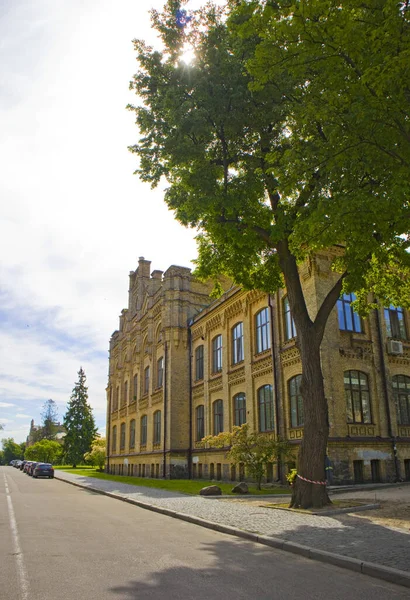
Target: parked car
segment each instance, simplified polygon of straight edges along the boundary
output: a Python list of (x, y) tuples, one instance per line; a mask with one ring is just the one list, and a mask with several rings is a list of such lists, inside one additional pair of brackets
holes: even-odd
[(23, 468), (23, 472), (28, 473), (28, 469), (32, 462), (33, 461), (26, 461), (26, 463)]
[(54, 469), (51, 463), (37, 463), (33, 469), (33, 470), (32, 474), (33, 478), (43, 477), (54, 478)]
[(34, 468), (37, 466), (38, 462), (31, 462), (28, 468), (27, 473), (30, 476), (34, 475), (33, 474)]
[(14, 465), (16, 461), (16, 459), (12, 459), (14, 460), (11, 460), (9, 464), (10, 466), (14, 466)]
[(19, 467), (22, 472), (24, 469), (25, 464), (29, 461), (25, 460), (23, 460), (20, 465), (20, 467)]
[(18, 459), (14, 461), (14, 465), (12, 465), (16, 468), (20, 468), (20, 466), (22, 462), (22, 461)]

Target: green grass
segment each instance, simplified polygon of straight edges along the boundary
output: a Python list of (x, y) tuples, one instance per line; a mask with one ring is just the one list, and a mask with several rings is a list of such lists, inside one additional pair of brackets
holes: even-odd
[[(232, 495), (236, 497), (241, 495), (236, 494), (232, 494), (233, 483), (220, 482), (201, 480), (169, 480), (135, 477), (112, 475), (99, 472), (93, 467), (83, 465), (74, 469), (69, 466), (54, 466), (55, 469), (73, 473), (77, 475), (118, 482), (138, 486), (156, 488), (193, 495), (198, 495), (201, 489), (209, 485), (217, 485), (221, 488), (223, 495)], [(249, 495), (283, 494), (290, 493), (287, 487), (278, 487), (261, 490), (257, 490), (256, 486), (249, 485)]]

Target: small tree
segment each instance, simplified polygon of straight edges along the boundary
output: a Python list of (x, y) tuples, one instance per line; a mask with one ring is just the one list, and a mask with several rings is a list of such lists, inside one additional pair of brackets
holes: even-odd
[(92, 444), (91, 451), (85, 454), (84, 457), (86, 461), (97, 467), (100, 471), (104, 470), (106, 455), (106, 438), (96, 438)]
[(41, 435), (42, 439), (54, 440), (57, 432), (58, 413), (57, 406), (54, 400), (50, 399), (44, 403), (43, 408), (41, 415), (43, 422), (41, 430)]
[(67, 411), (64, 417), (64, 426), (66, 430), (66, 435), (64, 439), (64, 449), (66, 460), (76, 468), (77, 464), (83, 460), (85, 453), (89, 452), (97, 431), (91, 407), (88, 402), (88, 389), (86, 385), (86, 376), (84, 371), (81, 367), (78, 373), (79, 378), (74, 388), (67, 406)]
[(25, 459), (30, 460), (49, 463), (54, 463), (58, 462), (62, 454), (62, 445), (54, 440), (42, 439), (26, 449), (24, 455)]
[(288, 442), (276, 439), (265, 433), (255, 432), (249, 432), (249, 425), (246, 423), (241, 426), (234, 426), (232, 432), (222, 432), (216, 436), (210, 435), (205, 437), (202, 441), (212, 447), (219, 448), (231, 447), (225, 456), (233, 463), (238, 464), (243, 463), (252, 478), (256, 480), (258, 489), (261, 490), (261, 482), (266, 470), (268, 463), (279, 462), (283, 458), (292, 456), (292, 451)]

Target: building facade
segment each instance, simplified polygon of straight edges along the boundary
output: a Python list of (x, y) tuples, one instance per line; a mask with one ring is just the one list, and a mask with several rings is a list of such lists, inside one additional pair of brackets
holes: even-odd
[[(203, 447), (202, 438), (247, 422), (252, 429), (289, 440), (297, 452), (303, 436), (303, 401), (300, 393), (301, 365), (297, 344), (297, 334), (284, 289), (273, 295), (231, 287), (217, 301), (211, 301), (208, 287), (196, 281), (187, 269), (172, 266), (163, 274), (157, 271), (149, 273), (149, 262), (140, 259), (138, 270), (130, 275), (129, 308), (121, 313), (119, 332), (114, 332), (110, 345), (110, 372), (107, 393), (108, 469), (112, 472), (145, 476), (186, 477), (234, 481), (246, 478), (243, 466), (229, 464), (224, 450)], [(328, 321), (321, 351), (325, 390), (329, 408), (330, 437), (328, 453), (333, 464), (334, 482), (410, 480), (410, 322), (408, 312), (396, 307), (374, 309), (366, 319), (360, 319), (351, 306), (354, 293), (340, 298)], [(330, 263), (339, 250), (335, 249), (303, 263), (300, 272), (309, 312), (314, 317), (334, 278)], [(266, 481), (282, 479), (291, 465), (268, 465)]]

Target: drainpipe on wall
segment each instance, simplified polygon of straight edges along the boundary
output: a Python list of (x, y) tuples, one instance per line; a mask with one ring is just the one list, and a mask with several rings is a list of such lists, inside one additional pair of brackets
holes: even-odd
[(192, 480), (192, 445), (193, 441), (192, 430), (193, 393), (192, 392), (192, 338), (191, 327), (192, 321), (188, 321), (188, 348), (189, 364), (188, 368), (189, 386), (189, 433), (188, 460), (188, 478)]
[(167, 383), (168, 361), (168, 348), (166, 340), (164, 343), (164, 372), (163, 376), (164, 388), (163, 392), (164, 396), (164, 425), (163, 430), (164, 428), (163, 437), (163, 478), (166, 479), (166, 446), (167, 424)]
[(396, 482), (400, 480), (400, 470), (397, 453), (396, 437), (393, 434), (388, 392), (388, 386), (386, 372), (386, 364), (384, 354), (384, 347), (381, 326), (380, 311), (379, 307), (376, 311), (376, 316), (378, 336), (378, 342), (380, 355), (381, 373), (384, 395), (388, 429), (388, 434), (391, 439), (393, 452), (395, 471), (395, 480)]
[[(274, 379), (274, 395), (275, 401), (276, 423), (276, 434), (279, 439), (280, 435), (280, 424), (281, 419), (280, 408), (280, 396), (279, 392), (280, 376), (278, 365), (278, 359), (277, 350), (278, 352), (277, 338), (274, 325), (274, 313), (272, 299), (270, 294), (268, 294), (268, 304), (270, 308), (270, 317), (272, 362)], [(282, 480), (283, 469), (283, 465), (280, 461), (278, 464), (278, 480)]]

